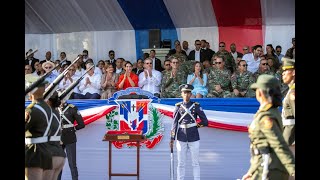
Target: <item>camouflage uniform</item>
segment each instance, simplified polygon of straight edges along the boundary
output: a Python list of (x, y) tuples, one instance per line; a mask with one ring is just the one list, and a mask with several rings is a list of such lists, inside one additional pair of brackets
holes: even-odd
[[(212, 69), (208, 75), (208, 93), (207, 97), (218, 97), (222, 98), (222, 97), (226, 98), (227, 97), (231, 97), (231, 91), (230, 93), (231, 87), (231, 73), (229, 70), (225, 69), (222, 70), (218, 69)], [(217, 92), (215, 89), (215, 85), (220, 85), (223, 90), (222, 92)]]
[[(245, 177), (252, 177), (249, 179), (255, 180), (266, 179), (287, 180), (289, 177), (289, 175), (294, 176), (295, 174), (295, 159), (292, 152), (291, 152), (287, 143), (286, 143), (282, 133), (283, 124), (281, 120), (281, 117), (277, 104), (268, 103), (266, 104), (261, 100), (259, 109), (254, 116), (254, 119), (250, 125), (248, 129), (249, 136), (250, 140), (250, 148), (251, 152), (250, 167)], [(275, 89), (279, 88), (279, 83), (275, 77), (271, 75), (261, 75), (257, 80), (257, 82), (252, 84), (249, 88), (256, 89), (266, 90), (269, 89)]]
[(180, 70), (184, 72), (186, 75), (194, 73), (193, 72), (193, 68), (196, 61), (192, 60), (188, 61), (190, 60), (186, 61), (185, 61), (181, 63), (180, 62), (179, 70), (180, 72)]
[(259, 69), (254, 73), (253, 74), (254, 78), (257, 79), (259, 78), (257, 77), (263, 74), (275, 75), (275, 73), (269, 70), (268, 70), (264, 72), (260, 71), (260, 69)]
[(235, 72), (236, 68), (236, 65), (233, 57), (229, 52), (225, 50), (226, 51), (219, 51), (213, 55), (216, 56), (216, 55), (219, 56), (224, 56), (225, 58), (225, 68), (229, 70), (230, 70), (231, 73)]
[(181, 98), (181, 93), (179, 89), (179, 87), (181, 84), (185, 84), (187, 79), (185, 72), (183, 71), (178, 70), (175, 78), (170, 78), (172, 70), (168, 71), (164, 74), (164, 75), (161, 82), (161, 98)]
[[(255, 97), (255, 92), (251, 89), (249, 88), (251, 84), (255, 82), (256, 81), (253, 75), (250, 71), (247, 71), (241, 74), (239, 73), (241, 72), (237, 71), (231, 77), (231, 81), (232, 89), (236, 89), (240, 91), (241, 92), (246, 91), (246, 93), (244, 97)], [(242, 97), (241, 95), (237, 96), (232, 92), (232, 97)]]

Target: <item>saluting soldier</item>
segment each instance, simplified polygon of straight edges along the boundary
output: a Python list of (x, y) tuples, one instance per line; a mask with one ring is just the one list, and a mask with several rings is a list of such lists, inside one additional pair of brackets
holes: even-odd
[[(72, 180), (78, 180), (78, 171), (76, 161), (76, 141), (77, 143), (76, 131), (81, 129), (85, 127), (85, 125), (82, 117), (78, 109), (75, 105), (67, 103), (66, 101), (62, 100), (61, 103), (60, 107), (58, 109), (62, 120), (62, 133), (61, 135), (62, 147), (65, 148), (72, 177)], [(62, 170), (58, 178), (60, 180), (61, 178)], [(74, 124), (76, 121), (77, 125), (75, 127)]]
[[(48, 149), (48, 134), (50, 129), (50, 125), (52, 120), (52, 110), (44, 100), (43, 95), (47, 81), (44, 81), (38, 85), (35, 89), (30, 92), (29, 95), (31, 98), (32, 102), (25, 110), (25, 179), (32, 180), (39, 180), (43, 178), (43, 174), (44, 170), (52, 169), (52, 158), (51, 153)], [(29, 87), (33, 83), (37, 81), (39, 77), (30, 74), (25, 75), (26, 86)]]
[[(178, 164), (177, 169), (177, 180), (183, 180), (185, 176), (185, 166), (188, 147), (191, 153), (192, 164), (193, 170), (193, 174), (194, 180), (200, 180), (199, 150), (200, 142), (199, 143), (200, 138), (199, 135), (198, 128), (208, 125), (208, 121), (206, 116), (202, 108), (199, 103), (190, 101), (191, 96), (191, 92), (194, 87), (189, 84), (184, 84), (179, 87), (183, 101), (175, 105), (174, 115), (174, 119), (171, 130), (171, 135), (170, 148), (173, 148), (174, 140), (177, 139), (177, 144), (176, 142)], [(198, 116), (201, 121), (197, 124), (196, 120)]]
[(242, 178), (242, 180), (250, 179), (253, 180), (264, 180), (268, 179), (273, 180), (287, 180), (289, 176), (294, 176), (295, 172), (295, 159), (283, 137), (282, 132), (283, 124), (282, 126), (281, 115), (278, 109), (281, 104), (282, 95), (281, 94), (279, 81), (272, 75), (263, 74), (258, 77), (257, 82), (252, 84), (249, 88), (256, 90), (256, 98), (260, 105), (259, 109), (255, 115), (254, 119), (250, 125), (248, 130), (251, 143), (250, 145), (251, 155), (251, 165), (247, 173)]
[(283, 64), (282, 68), (283, 72), (282, 75), (283, 83), (287, 84), (289, 87), (289, 89), (284, 99), (283, 99), (282, 120), (284, 128), (283, 131), (283, 135), (285, 140), (288, 144), (294, 155), (295, 153), (295, 59), (291, 59), (284, 57), (282, 58)]

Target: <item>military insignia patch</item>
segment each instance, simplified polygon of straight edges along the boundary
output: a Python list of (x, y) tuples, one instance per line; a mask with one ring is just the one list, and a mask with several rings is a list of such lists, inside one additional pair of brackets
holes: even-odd
[(273, 120), (269, 117), (263, 117), (261, 121), (261, 124), (263, 128), (267, 129), (271, 129), (273, 125)]

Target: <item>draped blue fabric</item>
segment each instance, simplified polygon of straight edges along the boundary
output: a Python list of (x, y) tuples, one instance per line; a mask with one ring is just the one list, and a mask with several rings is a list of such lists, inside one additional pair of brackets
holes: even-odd
[(136, 49), (137, 59), (141, 58), (142, 60), (143, 58), (143, 54), (142, 49), (150, 48), (149, 47), (149, 30), (135, 30)]
[(156, 29), (175, 28), (170, 16), (164, 3), (163, 0), (118, 0), (118, 2), (135, 30), (142, 29)]
[[(259, 104), (255, 98), (201, 98), (199, 99), (192, 99), (192, 101), (194, 101), (199, 102), (203, 109), (207, 110), (211, 110), (229, 112), (250, 113), (255, 114), (259, 107)], [(80, 110), (96, 107), (107, 105), (116, 105), (116, 103), (112, 101), (110, 102), (107, 100), (69, 100), (68, 102), (73, 104), (77, 106)], [(182, 99), (180, 98), (166, 98), (164, 99), (160, 99), (160, 104), (170, 105), (174, 106), (177, 103), (182, 101)], [(30, 105), (30, 101), (26, 101), (25, 105), (26, 107), (29, 103)], [(155, 102), (153, 103), (157, 103), (159, 102)]]

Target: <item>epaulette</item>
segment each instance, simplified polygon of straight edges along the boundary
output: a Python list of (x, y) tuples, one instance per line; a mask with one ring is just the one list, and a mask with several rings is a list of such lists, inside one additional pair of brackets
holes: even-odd
[(73, 108), (76, 107), (72, 104), (68, 104), (69, 107)]
[(194, 103), (195, 105), (199, 105), (201, 103), (195, 102)]
[(175, 106), (178, 106), (182, 104), (182, 102), (178, 102), (180, 103), (176, 103)]
[(33, 102), (29, 104), (26, 108), (27, 109), (29, 109), (33, 108), (33, 107), (36, 103), (37, 102)]
[(292, 84), (289, 88), (291, 89), (295, 89), (295, 84), (296, 83)]

